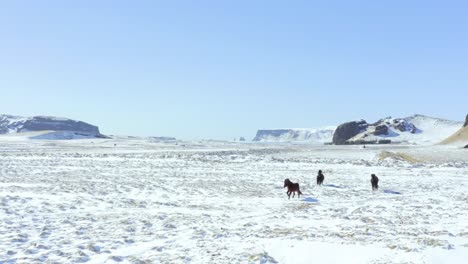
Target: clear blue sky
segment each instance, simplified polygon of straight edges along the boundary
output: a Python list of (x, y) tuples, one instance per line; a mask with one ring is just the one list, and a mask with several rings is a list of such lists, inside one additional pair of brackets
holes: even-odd
[(184, 1), (94, 1), (3, 1), (0, 5), (0, 113), (23, 115), (51, 115), (73, 118), (99, 125), (102, 132), (108, 134), (170, 136), (185, 138), (213, 138), (228, 139), (241, 136), (252, 138), (258, 128), (319, 127), (361, 118), (371, 121), (390, 115), (404, 117), (415, 113), (460, 120), (468, 113), (468, 1)]

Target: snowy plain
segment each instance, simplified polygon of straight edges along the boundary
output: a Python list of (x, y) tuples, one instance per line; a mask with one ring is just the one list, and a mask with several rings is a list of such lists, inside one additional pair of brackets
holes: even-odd
[[(468, 253), (468, 150), (443, 146), (374, 145), (363, 148), (359, 146), (328, 146), (298, 143), (240, 143), (208, 141), (167, 141), (108, 139), (87, 139), (63, 141), (16, 139), (12, 137), (0, 137), (0, 263), (467, 263)], [(283, 185), (285, 177), (299, 183), (304, 196), (288, 200)], [(382, 151), (409, 155), (419, 162), (391, 158), (378, 159)], [(370, 173), (375, 173), (380, 179), (380, 191), (371, 192)], [(320, 168), (325, 174), (324, 186), (315, 186), (315, 175)]]

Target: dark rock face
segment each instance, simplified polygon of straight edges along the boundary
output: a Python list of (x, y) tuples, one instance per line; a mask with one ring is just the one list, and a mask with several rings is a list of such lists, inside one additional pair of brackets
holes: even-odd
[(246, 141), (244, 137), (240, 137), (239, 140), (241, 142), (245, 142)]
[(387, 135), (388, 133), (388, 128), (387, 126), (382, 124), (383, 125), (379, 125), (375, 127), (375, 131), (372, 133), (375, 135)]
[(378, 144), (390, 144), (393, 142), (391, 140), (387, 139), (382, 139), (378, 141)]
[(414, 133), (418, 130), (417, 129), (414, 124), (411, 123), (403, 119), (395, 119), (394, 122), (396, 124), (392, 125), (397, 129), (402, 132), (409, 132)]
[(468, 150), (468, 145), (467, 145), (463, 148), (467, 148)]
[(348, 122), (338, 126), (333, 135), (333, 144), (340, 145), (345, 144), (347, 140), (353, 137), (358, 134), (362, 131), (368, 128), (369, 125), (368, 125), (366, 121), (362, 120), (358, 121)]
[(25, 117), (10, 116), (4, 115), (0, 115), (0, 134), (15, 132), (40, 131), (46, 130), (59, 131), (70, 131), (78, 133), (82, 135), (93, 136), (102, 136), (99, 131), (98, 127), (81, 121), (77, 121), (69, 119), (63, 118), (47, 117), (43, 116)]
[(463, 127), (464, 127), (468, 126), (468, 114), (465, 119), (465, 122)]

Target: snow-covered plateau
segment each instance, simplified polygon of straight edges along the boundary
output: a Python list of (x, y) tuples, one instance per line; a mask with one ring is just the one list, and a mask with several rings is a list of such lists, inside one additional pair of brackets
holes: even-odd
[[(445, 146), (374, 145), (370, 146), (327, 146), (298, 143), (265, 144), (204, 141), (166, 141), (118, 139), (79, 139), (70, 141), (24, 140), (0, 135), (0, 263), (382, 263), (466, 263), (468, 256), (468, 150)], [(299, 183), (304, 196), (288, 200), (283, 184), (285, 177)], [(375, 173), (380, 179), (378, 191), (371, 191), (370, 173)], [(325, 174), (324, 186), (315, 185), (315, 175), (320, 168)]]

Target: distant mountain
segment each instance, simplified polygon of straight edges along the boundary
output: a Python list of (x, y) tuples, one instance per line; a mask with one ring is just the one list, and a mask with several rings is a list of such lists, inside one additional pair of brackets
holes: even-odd
[(331, 127), (318, 128), (316, 129), (276, 129), (262, 130), (258, 130), (256, 135), (253, 141), (266, 142), (279, 142), (302, 141), (320, 143), (331, 142), (333, 133), (336, 127), (329, 126)]
[(338, 126), (333, 136), (333, 143), (338, 145), (343, 144), (351, 144), (360, 143), (364, 144), (380, 142), (391, 143), (401, 143), (399, 142), (418, 144), (432, 144), (437, 143), (455, 132), (463, 123), (444, 119), (431, 117), (420, 115), (415, 115), (405, 118), (395, 118), (389, 117), (381, 119), (374, 123), (370, 124), (364, 120), (348, 122)]
[(44, 139), (70, 139), (75, 138), (98, 137), (105, 137), (100, 132), (98, 127), (84, 122), (70, 119), (46, 116), (25, 117), (8, 115), (0, 115), (0, 134), (5, 134), (40, 131), (46, 131), (49, 133), (45, 136), (37, 135), (33, 138)]

